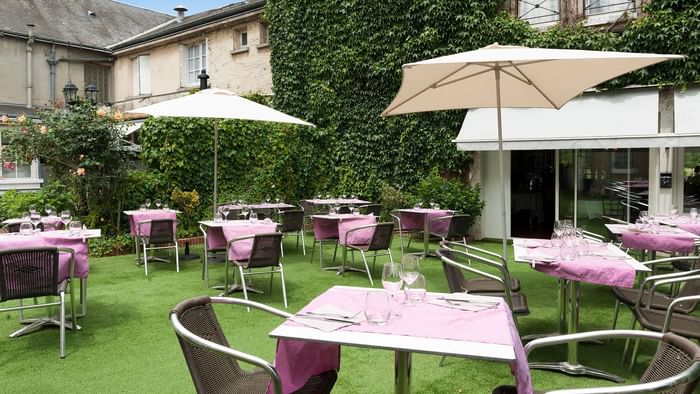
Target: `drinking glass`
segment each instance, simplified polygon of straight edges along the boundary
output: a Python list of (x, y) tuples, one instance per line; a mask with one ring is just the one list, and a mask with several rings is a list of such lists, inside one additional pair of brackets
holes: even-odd
[(646, 226), (648, 224), (649, 216), (649, 215), (648, 211), (640, 211), (639, 217), (643, 222)]
[(389, 319), (391, 311), (390, 306), (389, 297), (386, 291), (370, 291), (366, 293), (364, 312), (368, 324), (377, 326), (386, 324)]
[(60, 219), (64, 226), (64, 229), (68, 229), (68, 223), (71, 222), (72, 218), (71, 212), (69, 210), (65, 210), (61, 212)]
[(162, 203), (160, 199), (156, 199), (155, 202), (156, 208), (159, 209), (161, 208)]
[(165, 210), (168, 210), (169, 208), (169, 207), (168, 203), (163, 203), (162, 207), (164, 211)]
[(589, 251), (588, 248), (588, 244), (585, 238), (581, 229), (577, 229), (576, 232), (575, 243), (576, 241), (576, 254), (578, 257), (582, 257), (587, 255)]
[(80, 221), (78, 220), (74, 220), (70, 222), (69, 227), (69, 231), (70, 235), (80, 235), (82, 231), (82, 225)]
[(30, 220), (34, 228), (37, 229), (39, 224), (41, 221), (41, 215), (37, 212), (36, 211), (30, 214)]
[(230, 212), (230, 207), (227, 205), (222, 208), (221, 212), (223, 215), (223, 219), (224, 221), (228, 221), (228, 216)]
[(150, 210), (151, 205), (151, 201), (150, 199), (146, 199), (145, 204), (148, 210), (149, 208)]
[(414, 208), (417, 209), (423, 208), (422, 207), (423, 203), (421, 202), (417, 202), (414, 204)]
[(698, 211), (697, 208), (691, 208), (690, 211), (691, 222), (694, 223), (695, 223), (698, 215)]
[(676, 205), (672, 205), (670, 210), (669, 212), (669, 216), (673, 219), (675, 219), (677, 217), (678, 213), (678, 209)]
[(642, 230), (645, 228), (645, 224), (643, 220), (641, 219), (636, 219), (635, 222), (635, 228), (638, 230)]
[(258, 214), (255, 212), (251, 212), (250, 215), (250, 220), (249, 218), (250, 223), (257, 223), (258, 221)]
[(354, 207), (353, 209), (352, 207), (352, 215), (357, 216), (361, 215), (360, 214), (360, 209), (358, 207)]
[(435, 202), (431, 200), (429, 203), (431, 209), (435, 209)]
[(218, 212), (216, 212), (214, 216), (214, 222), (221, 222), (223, 221), (223, 217), (222, 213)]
[(401, 288), (403, 282), (401, 272), (401, 265), (393, 262), (384, 264), (382, 275), (382, 287), (389, 292), (392, 306), (392, 317), (400, 317), (399, 306), (396, 299), (396, 294)]
[(420, 259), (417, 255), (409, 254), (405, 254), (402, 258), (402, 267), (401, 271), (403, 282), (407, 284), (407, 285), (413, 282), (419, 274), (420, 264)]
[(146, 206), (145, 204), (141, 204), (139, 208), (140, 211), (144, 211), (146, 210)]
[(27, 221), (28, 222), (21, 222), (19, 230), (20, 234), (25, 235), (31, 235), (33, 232), (33, 228), (31, 223)]
[(560, 256), (562, 260), (567, 261), (572, 261), (576, 259), (577, 253), (576, 243), (575, 240), (568, 239), (563, 241), (562, 246), (560, 250)]
[(336, 210), (335, 206), (331, 205), (329, 208), (329, 215), (333, 216), (336, 215), (337, 209)]
[(406, 299), (408, 304), (417, 304), (423, 302), (426, 296), (426, 283), (425, 278), (422, 274), (418, 273), (415, 279), (412, 283), (407, 283), (405, 287), (405, 293)]
[(31, 206), (30, 204), (29, 211), (32, 215), (33, 214), (37, 212), (36, 207), (36, 206), (32, 204)]
[(558, 235), (556, 231), (554, 231), (551, 236), (551, 244), (553, 248), (560, 248), (562, 245), (562, 240), (560, 236)]
[(30, 222), (31, 220), (31, 213), (28, 211), (26, 211), (22, 213), (21, 220), (23, 222)]
[(45, 207), (45, 211), (47, 215), (47, 216), (51, 216), (52, 212), (53, 212), (53, 208), (49, 205), (46, 205)]
[(434, 204), (434, 209), (437, 210), (441, 209), (440, 208), (440, 205), (437, 203)]

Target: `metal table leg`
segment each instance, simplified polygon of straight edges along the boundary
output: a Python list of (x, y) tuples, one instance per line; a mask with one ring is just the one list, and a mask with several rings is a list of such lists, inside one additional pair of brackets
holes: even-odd
[[(565, 373), (571, 375), (582, 375), (605, 379), (618, 383), (624, 382), (623, 378), (604, 371), (584, 366), (578, 362), (578, 356), (577, 352), (578, 346), (578, 342), (571, 342), (567, 344), (567, 361), (555, 363), (549, 362), (543, 362), (529, 363), (530, 368), (537, 369), (551, 370)], [(561, 286), (560, 284), (560, 291), (562, 287), (566, 293), (566, 302), (559, 302), (559, 307), (565, 309), (559, 311), (560, 323), (561, 328), (562, 317), (566, 318), (567, 333), (572, 334), (576, 333), (578, 329), (579, 305), (579, 287), (580, 283), (576, 281), (568, 280), (568, 286)]]
[(412, 355), (410, 352), (400, 351), (395, 351), (395, 394), (406, 394), (410, 393), (412, 362)]
[(424, 257), (428, 257), (429, 253), (429, 238), (430, 234), (429, 229), (429, 224), (428, 215), (424, 213), (424, 248), (423, 255)]

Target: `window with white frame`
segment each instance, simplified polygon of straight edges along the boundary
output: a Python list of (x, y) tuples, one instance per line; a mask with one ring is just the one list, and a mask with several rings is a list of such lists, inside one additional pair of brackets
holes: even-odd
[(559, 0), (518, 0), (518, 15), (519, 19), (526, 21), (531, 24), (535, 25), (556, 22), (560, 20), (560, 4)]
[(245, 27), (234, 29), (234, 50), (240, 50), (248, 48), (248, 33)]
[(586, 16), (616, 13), (621, 13), (627, 11), (635, 11), (635, 0), (584, 0), (584, 11)]
[(199, 82), (197, 76), (204, 70), (206, 70), (207, 59), (206, 42), (202, 42), (191, 46), (187, 47), (186, 53), (187, 61), (187, 72), (186, 82), (189, 84), (198, 84)]
[(3, 139), (3, 134), (1, 129), (0, 131), (0, 163), (2, 163), (2, 170), (1, 172), (3, 180), (4, 179), (31, 178), (31, 164), (20, 164), (7, 158), (4, 153), (6, 148), (9, 141)]
[(269, 27), (266, 23), (262, 23), (259, 25), (260, 37), (260, 45), (268, 45), (269, 43)]
[(133, 94), (134, 96), (150, 94), (151, 92), (150, 55), (142, 55), (132, 59)]

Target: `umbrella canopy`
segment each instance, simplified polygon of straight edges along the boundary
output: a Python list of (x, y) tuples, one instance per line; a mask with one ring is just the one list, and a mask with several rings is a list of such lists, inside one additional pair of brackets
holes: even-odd
[(309, 126), (314, 126), (313, 124), (241, 97), (227, 90), (221, 89), (207, 89), (199, 92), (128, 111), (127, 113), (146, 114), (158, 117), (185, 117), (231, 119), (263, 121), (297, 124)]
[(480, 49), (403, 65), (403, 82), (398, 93), (382, 115), (386, 116), (427, 111), (472, 108), (497, 107), (500, 176), (502, 193), (503, 249), (507, 258), (507, 234), (505, 188), (503, 174), (501, 107), (559, 108), (571, 99), (587, 89), (623, 74), (667, 60), (682, 57), (678, 55), (670, 55), (532, 48), (517, 46), (501, 46), (496, 43)]
[[(206, 89), (193, 94), (184, 96), (147, 106), (130, 110), (125, 112), (137, 114), (146, 114), (158, 117), (188, 117), (222, 119), (231, 119), (261, 121), (296, 124), (315, 127), (313, 124), (241, 97), (232, 92), (222, 89)], [(218, 123), (216, 121), (214, 131), (214, 188), (213, 192), (214, 204), (214, 213), (216, 213), (218, 185), (217, 173), (218, 169)]]

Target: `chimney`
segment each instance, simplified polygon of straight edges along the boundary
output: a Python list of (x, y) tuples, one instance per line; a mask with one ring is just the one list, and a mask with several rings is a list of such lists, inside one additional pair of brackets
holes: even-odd
[(179, 22), (180, 22), (184, 19), (185, 15), (185, 13), (187, 10), (188, 9), (181, 5), (179, 5), (174, 8), (174, 11), (178, 12), (177, 13), (176, 21)]

